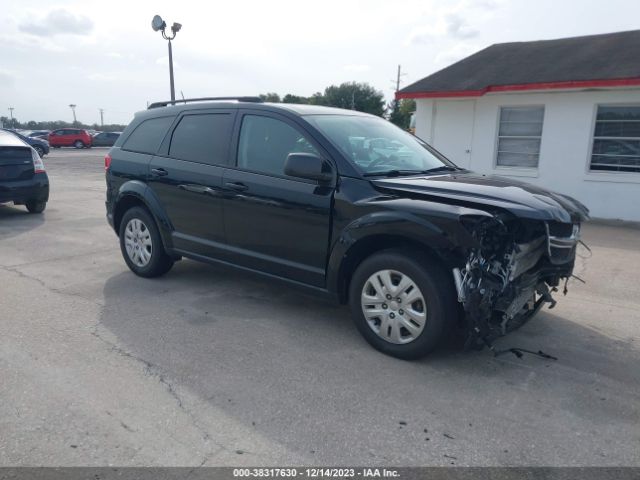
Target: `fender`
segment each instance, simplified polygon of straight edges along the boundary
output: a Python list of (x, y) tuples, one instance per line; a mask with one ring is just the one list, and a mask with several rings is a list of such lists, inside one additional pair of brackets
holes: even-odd
[(174, 229), (172, 224), (168, 216), (156, 194), (144, 182), (137, 180), (129, 180), (120, 186), (114, 202), (114, 215), (118, 208), (119, 203), (127, 197), (134, 197), (143, 203), (151, 213), (158, 226), (165, 249), (170, 251), (173, 247), (171, 234)]
[[(329, 292), (340, 294), (340, 284), (344, 259), (348, 256), (350, 249), (363, 240), (380, 236), (395, 237), (423, 245), (431, 251), (437, 254), (445, 263), (449, 263), (442, 253), (451, 252), (460, 247), (470, 244), (471, 240), (468, 233), (460, 222), (460, 216), (467, 215), (493, 216), (489, 212), (462, 207), (443, 204), (433, 204), (429, 202), (429, 206), (422, 212), (418, 211), (394, 210), (372, 212), (356, 219), (344, 227), (337, 236), (334, 242), (329, 256), (327, 268), (327, 288)], [(388, 207), (393, 207), (393, 203), (398, 203), (401, 208), (406, 209), (405, 200), (400, 199), (396, 202), (391, 200)]]

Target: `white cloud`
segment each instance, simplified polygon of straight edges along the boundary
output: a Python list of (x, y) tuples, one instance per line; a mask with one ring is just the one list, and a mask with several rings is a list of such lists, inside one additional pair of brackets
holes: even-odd
[(465, 19), (459, 14), (452, 13), (447, 15), (445, 19), (446, 25), (446, 31), (447, 35), (457, 39), (466, 39), (470, 38), (475, 37), (480, 33), (476, 30), (468, 26)]
[(20, 31), (34, 35), (44, 37), (59, 35), (87, 35), (91, 33), (93, 29), (93, 21), (89, 18), (83, 15), (76, 15), (63, 8), (59, 8), (50, 11), (45, 15), (39, 18), (27, 20), (19, 24)]

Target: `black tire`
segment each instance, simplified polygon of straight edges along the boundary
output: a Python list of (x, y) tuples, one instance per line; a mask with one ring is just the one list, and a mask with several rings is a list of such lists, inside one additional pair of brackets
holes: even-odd
[(75, 147), (73, 148), (80, 149), (85, 148), (85, 144), (83, 141), (79, 140), (75, 141), (73, 145)]
[(40, 158), (43, 158), (45, 154), (44, 151), (43, 147), (37, 145), (32, 147), (34, 148), (34, 149), (38, 154)]
[[(398, 250), (386, 250), (368, 257), (359, 265), (351, 279), (349, 291), (349, 303), (353, 319), (359, 331), (374, 348), (393, 357), (409, 360), (421, 358), (435, 349), (444, 339), (446, 335), (457, 322), (459, 313), (452, 276), (434, 259), (418, 251), (402, 252)], [(365, 317), (361, 304), (361, 296), (366, 283), (373, 274), (383, 270), (394, 270), (408, 276), (417, 286), (424, 297), (426, 316), (423, 329), (419, 335), (409, 343), (400, 344), (392, 343), (380, 337), (369, 324)]]
[(45, 210), (46, 206), (46, 202), (32, 200), (25, 202), (25, 205), (29, 213), (36, 214), (42, 213)]
[[(133, 207), (125, 212), (121, 221), (119, 231), (120, 246), (123, 257), (130, 270), (139, 276), (149, 278), (161, 276), (168, 272), (172, 267), (174, 262), (166, 252), (163, 245), (157, 224), (149, 212), (144, 207)], [(125, 244), (125, 231), (130, 221), (135, 219), (140, 220), (149, 234), (151, 242), (151, 256), (146, 265), (142, 266), (136, 264), (128, 254)]]

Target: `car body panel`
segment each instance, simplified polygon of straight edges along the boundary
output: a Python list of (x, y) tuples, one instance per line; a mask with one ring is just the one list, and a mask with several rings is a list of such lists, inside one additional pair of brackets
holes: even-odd
[(50, 146), (55, 147), (69, 147), (74, 146), (75, 142), (80, 141), (87, 147), (92, 146), (92, 137), (86, 130), (73, 128), (64, 128), (50, 131), (48, 138)]
[(414, 176), (407, 178), (388, 178), (375, 180), (371, 182), (378, 187), (408, 194), (414, 194), (435, 200), (455, 202), (467, 204), (491, 206), (507, 210), (520, 217), (542, 220), (552, 220), (562, 222), (580, 221), (587, 218), (589, 212), (584, 205), (569, 197), (526, 183), (498, 176), (489, 176), (474, 174), (470, 172), (457, 172), (445, 174), (426, 176)]
[(92, 146), (98, 147), (103, 146), (113, 146), (116, 142), (121, 134), (121, 132), (100, 132), (92, 136)]
[(35, 172), (34, 167), (33, 155), (37, 155), (30, 146), (13, 133), (0, 130), (0, 203), (13, 202), (17, 204), (23, 204), (28, 201), (47, 202), (49, 194), (49, 181), (46, 172)]

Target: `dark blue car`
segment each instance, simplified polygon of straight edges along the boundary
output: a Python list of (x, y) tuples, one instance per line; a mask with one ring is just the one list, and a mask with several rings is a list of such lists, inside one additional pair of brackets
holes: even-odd
[(45, 140), (39, 138), (29, 137), (15, 131), (6, 129), (1, 129), (12, 134), (16, 136), (25, 142), (33, 148), (38, 154), (41, 158), (45, 155), (49, 154), (50, 148), (49, 142)]

